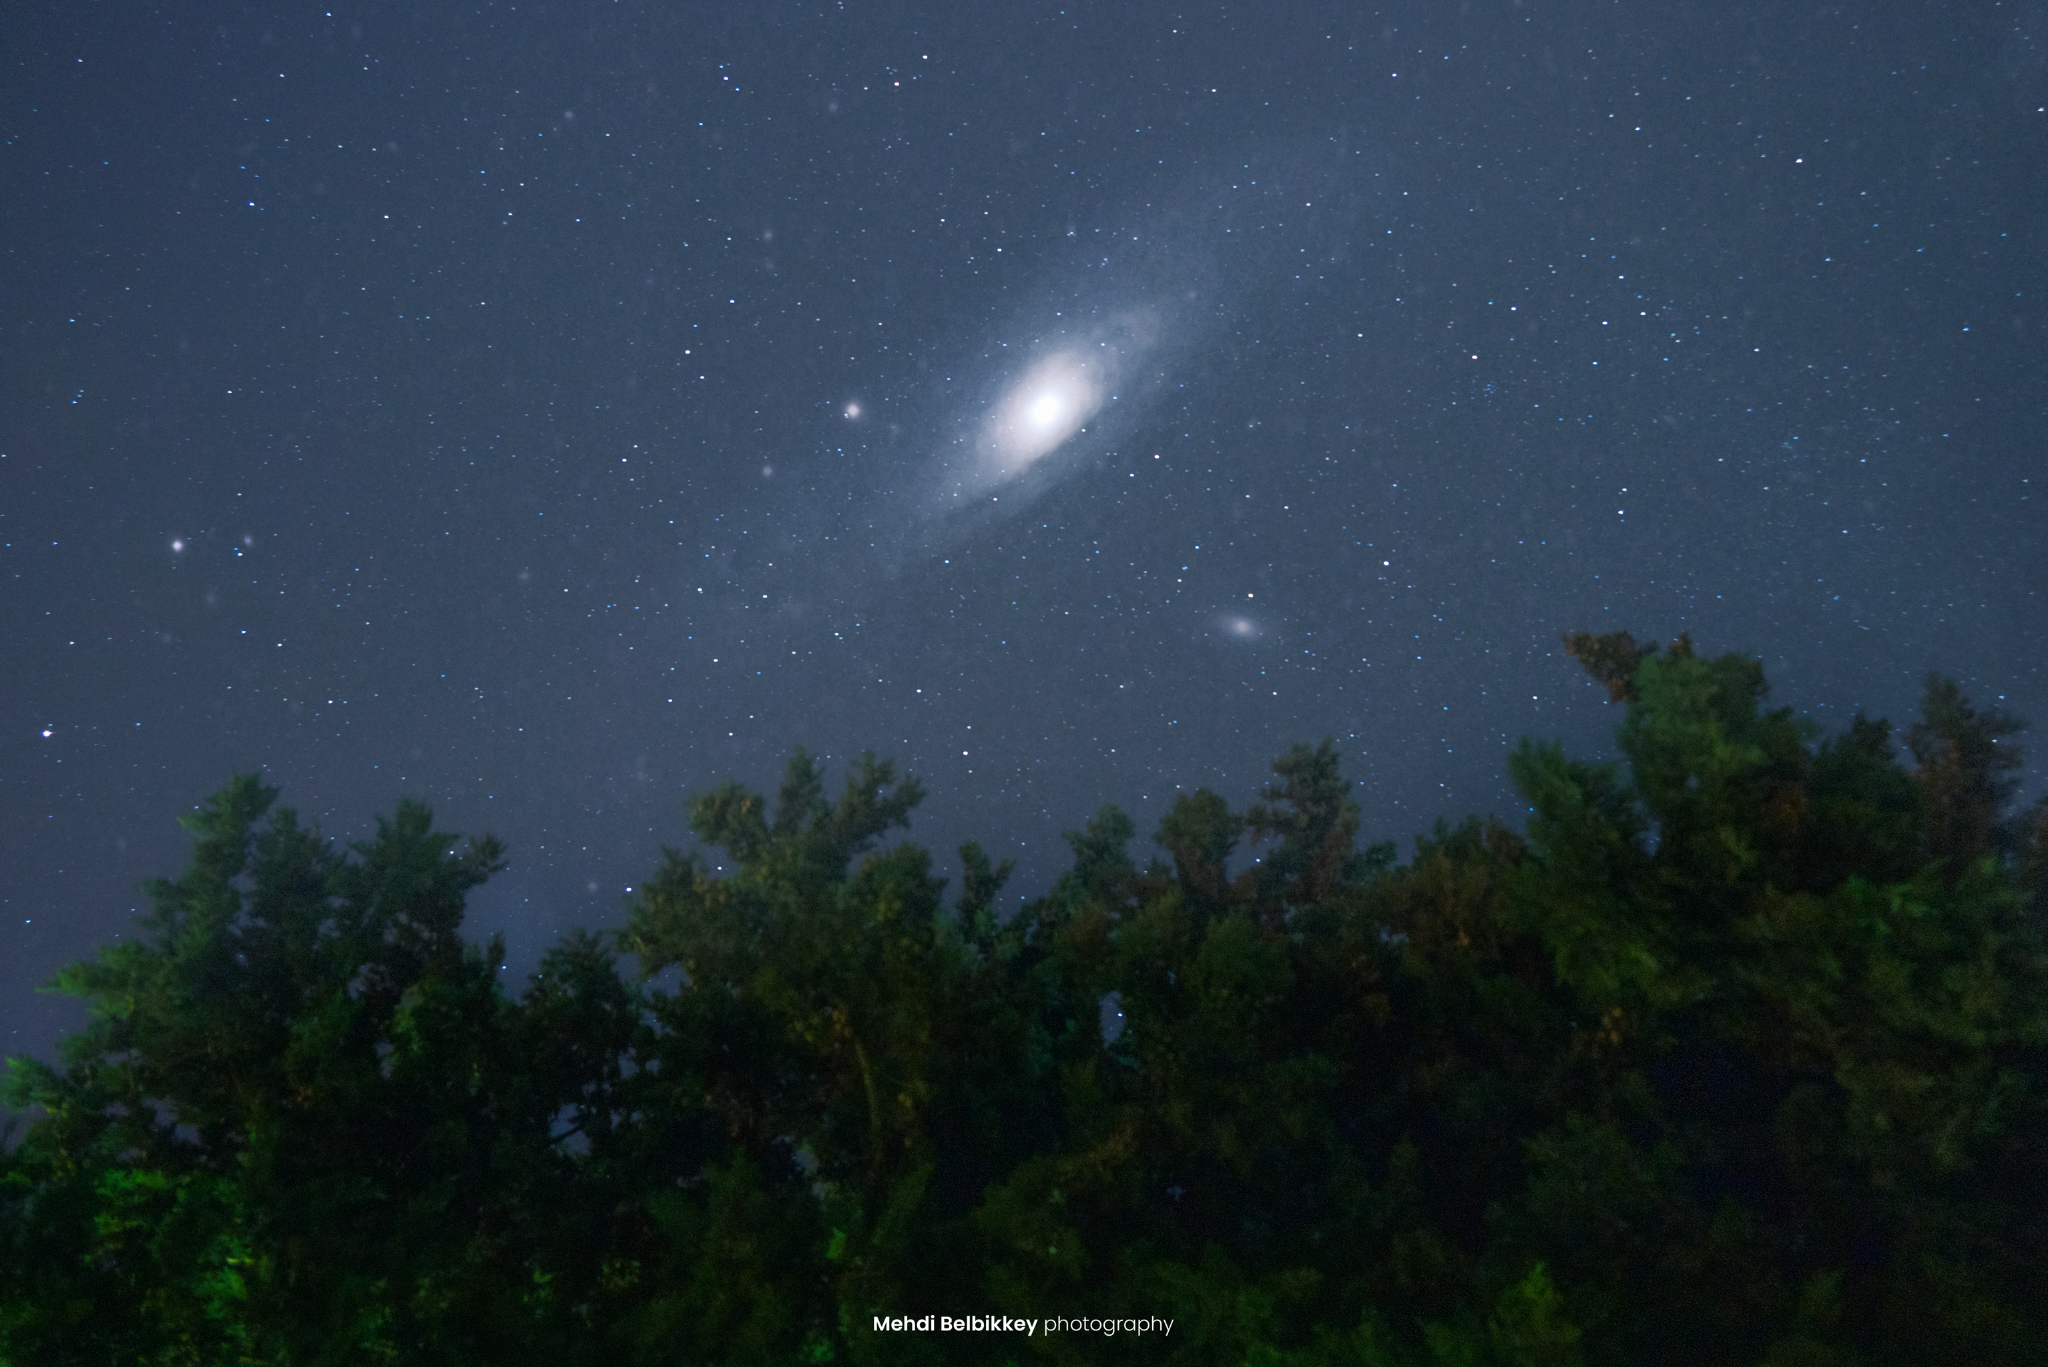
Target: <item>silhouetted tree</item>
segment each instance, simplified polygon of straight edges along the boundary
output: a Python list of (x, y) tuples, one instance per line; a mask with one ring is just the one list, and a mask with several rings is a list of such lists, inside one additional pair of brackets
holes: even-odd
[[(1012, 869), (968, 842), (951, 906), (922, 848), (884, 844), (924, 796), (919, 783), (864, 755), (833, 799), (809, 756), (793, 755), (773, 801), (730, 783), (693, 803), (690, 826), (710, 855), (667, 851), (616, 933), (567, 936), (515, 997), (499, 987), (499, 948), (461, 939), (464, 897), (502, 863), (496, 841), (459, 842), (406, 802), (362, 845), (338, 851), (241, 776), (199, 810), (188, 871), (155, 884), (141, 931), (59, 977), (94, 1013), (55, 1066), (15, 1059), (7, 1099), (42, 1111), (0, 1163), (0, 1363), (674, 1363), (1248, 1362), (1278, 1367), (1653, 1363), (2029, 1363), (2048, 1360), (2048, 904), (2048, 803), (2015, 815), (2018, 723), (1934, 677), (1903, 767), (1888, 724), (1859, 716), (1835, 737), (1765, 702), (1758, 662), (1577, 632), (1569, 649), (1625, 708), (1613, 764), (1525, 740), (1509, 759), (1528, 823), (1439, 822), (1400, 864), (1391, 844), (1356, 847), (1363, 818), (1332, 742), (1290, 748), (1244, 813), (1205, 789), (1176, 799), (1141, 864), (1130, 817), (1108, 806), (1067, 836), (1073, 866), (1009, 917), (995, 903)], [(876, 1315), (954, 1313), (1173, 1318), (1170, 1338), (876, 1334)]]

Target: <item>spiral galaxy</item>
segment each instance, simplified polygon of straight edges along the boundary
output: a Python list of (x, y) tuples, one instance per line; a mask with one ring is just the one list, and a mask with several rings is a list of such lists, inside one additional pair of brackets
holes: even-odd
[(1012, 477), (1077, 434), (1108, 398), (1107, 344), (1098, 348), (1106, 355), (1097, 359), (1080, 350), (1059, 351), (1033, 366), (991, 413), (984, 428), (980, 445), (993, 462), (996, 478)]

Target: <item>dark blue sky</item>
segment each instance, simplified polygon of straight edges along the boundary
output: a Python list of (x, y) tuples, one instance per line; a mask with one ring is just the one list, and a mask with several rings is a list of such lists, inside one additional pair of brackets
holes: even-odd
[[(0, 1049), (43, 1051), (74, 1014), (31, 988), (130, 925), (139, 880), (183, 865), (179, 812), (255, 765), (331, 835), (357, 837), (404, 792), (430, 800), (447, 828), (503, 835), (513, 867), (474, 900), (475, 927), (506, 930), (516, 973), (566, 926), (606, 924), (682, 825), (687, 797), (731, 776), (768, 788), (794, 744), (839, 761), (870, 746), (928, 782), (913, 836), (944, 853), (970, 835), (1021, 864), (1013, 892), (1037, 893), (1065, 862), (1058, 834), (1113, 800), (1149, 831), (1175, 791), (1208, 784), (1241, 805), (1288, 742), (1337, 736), (1374, 840), (1474, 810), (1514, 813), (1502, 761), (1522, 734), (1600, 751), (1615, 715), (1557, 644), (1566, 629), (1619, 630), (1763, 656), (1780, 700), (1834, 728), (1858, 708), (1906, 721), (1928, 669), (1956, 674), (1976, 700), (2044, 720), (2048, 86), (2042, 4), (1847, 6), (1542, 4), (1440, 6), (659, 5), (39, 6), (14, 25), (0, 97), (0, 618), (8, 647), (0, 747)], [(1105, 381), (1082, 429), (1009, 479), (987, 467), (983, 426), (1038, 366), (1086, 357)]]

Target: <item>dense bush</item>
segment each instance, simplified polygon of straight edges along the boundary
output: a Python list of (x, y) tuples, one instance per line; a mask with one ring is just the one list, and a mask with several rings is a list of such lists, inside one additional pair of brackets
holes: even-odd
[[(1292, 749), (1245, 813), (1205, 790), (1179, 798), (1155, 836), (1165, 860), (1132, 861), (1133, 823), (1110, 807), (1072, 834), (1073, 868), (1013, 917), (994, 912), (1006, 873), (970, 844), (952, 904), (918, 846), (878, 847), (923, 794), (870, 757), (831, 800), (812, 761), (795, 756), (774, 802), (732, 785), (697, 800), (692, 828), (736, 873), (671, 852), (616, 935), (568, 938), (515, 999), (459, 929), (465, 893), (500, 865), (496, 841), (459, 845), (406, 802), (367, 845), (336, 852), (243, 776), (203, 807), (187, 873), (155, 884), (143, 932), (60, 976), (94, 1011), (57, 1068), (14, 1059), (8, 1100), (42, 1109), (0, 1168), (0, 1363), (1156, 1362), (1291, 1364), (2048, 1362), (2048, 959), (2042, 934), (2048, 806), (2010, 819), (2017, 725), (1933, 678), (1905, 768), (1885, 722), (1826, 738), (1764, 698), (1754, 660), (1641, 649), (1621, 635), (1569, 643), (1626, 709), (1617, 767), (1525, 742), (1511, 760), (1528, 821), (1439, 825), (1401, 865), (1391, 844), (1357, 847), (1358, 815), (1331, 744)], [(876, 1315), (1168, 1317), (1170, 1335), (876, 1334)]]

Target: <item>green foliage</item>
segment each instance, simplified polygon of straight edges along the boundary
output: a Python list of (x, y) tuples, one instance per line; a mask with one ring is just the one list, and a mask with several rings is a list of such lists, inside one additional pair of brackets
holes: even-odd
[[(2048, 1094), (2048, 805), (2014, 815), (2017, 723), (1934, 678), (1903, 768), (1887, 724), (1860, 718), (1831, 738), (1765, 700), (1757, 662), (1580, 633), (1567, 645), (1625, 711), (1614, 765), (1525, 741), (1510, 759), (1527, 829), (1471, 818), (1418, 837), (1410, 861), (1356, 842), (1362, 819), (1332, 743), (1291, 748), (1244, 813), (1204, 789), (1177, 799), (1140, 864), (1133, 821), (1109, 806), (1067, 836), (1074, 862), (1045, 895), (998, 915), (1009, 866), (967, 843), (952, 905), (922, 848), (883, 843), (922, 799), (919, 784), (866, 755), (833, 799), (810, 758), (794, 755), (773, 801), (729, 783), (692, 807), (700, 853), (666, 852), (616, 934), (568, 936), (515, 997), (499, 986), (499, 950), (462, 941), (463, 899), (502, 862), (495, 840), (462, 844), (403, 803), (367, 844), (339, 852), (241, 775), (196, 814), (188, 871), (155, 884), (140, 933), (59, 976), (93, 1011), (56, 1066), (14, 1059), (6, 1099), (40, 1112), (0, 1163), (0, 1364), (436, 1362), (1239, 1362), (1263, 1367), (2030, 1362), (2048, 1359)], [(875, 1315), (1166, 1316), (1171, 1336), (876, 1334)]]

